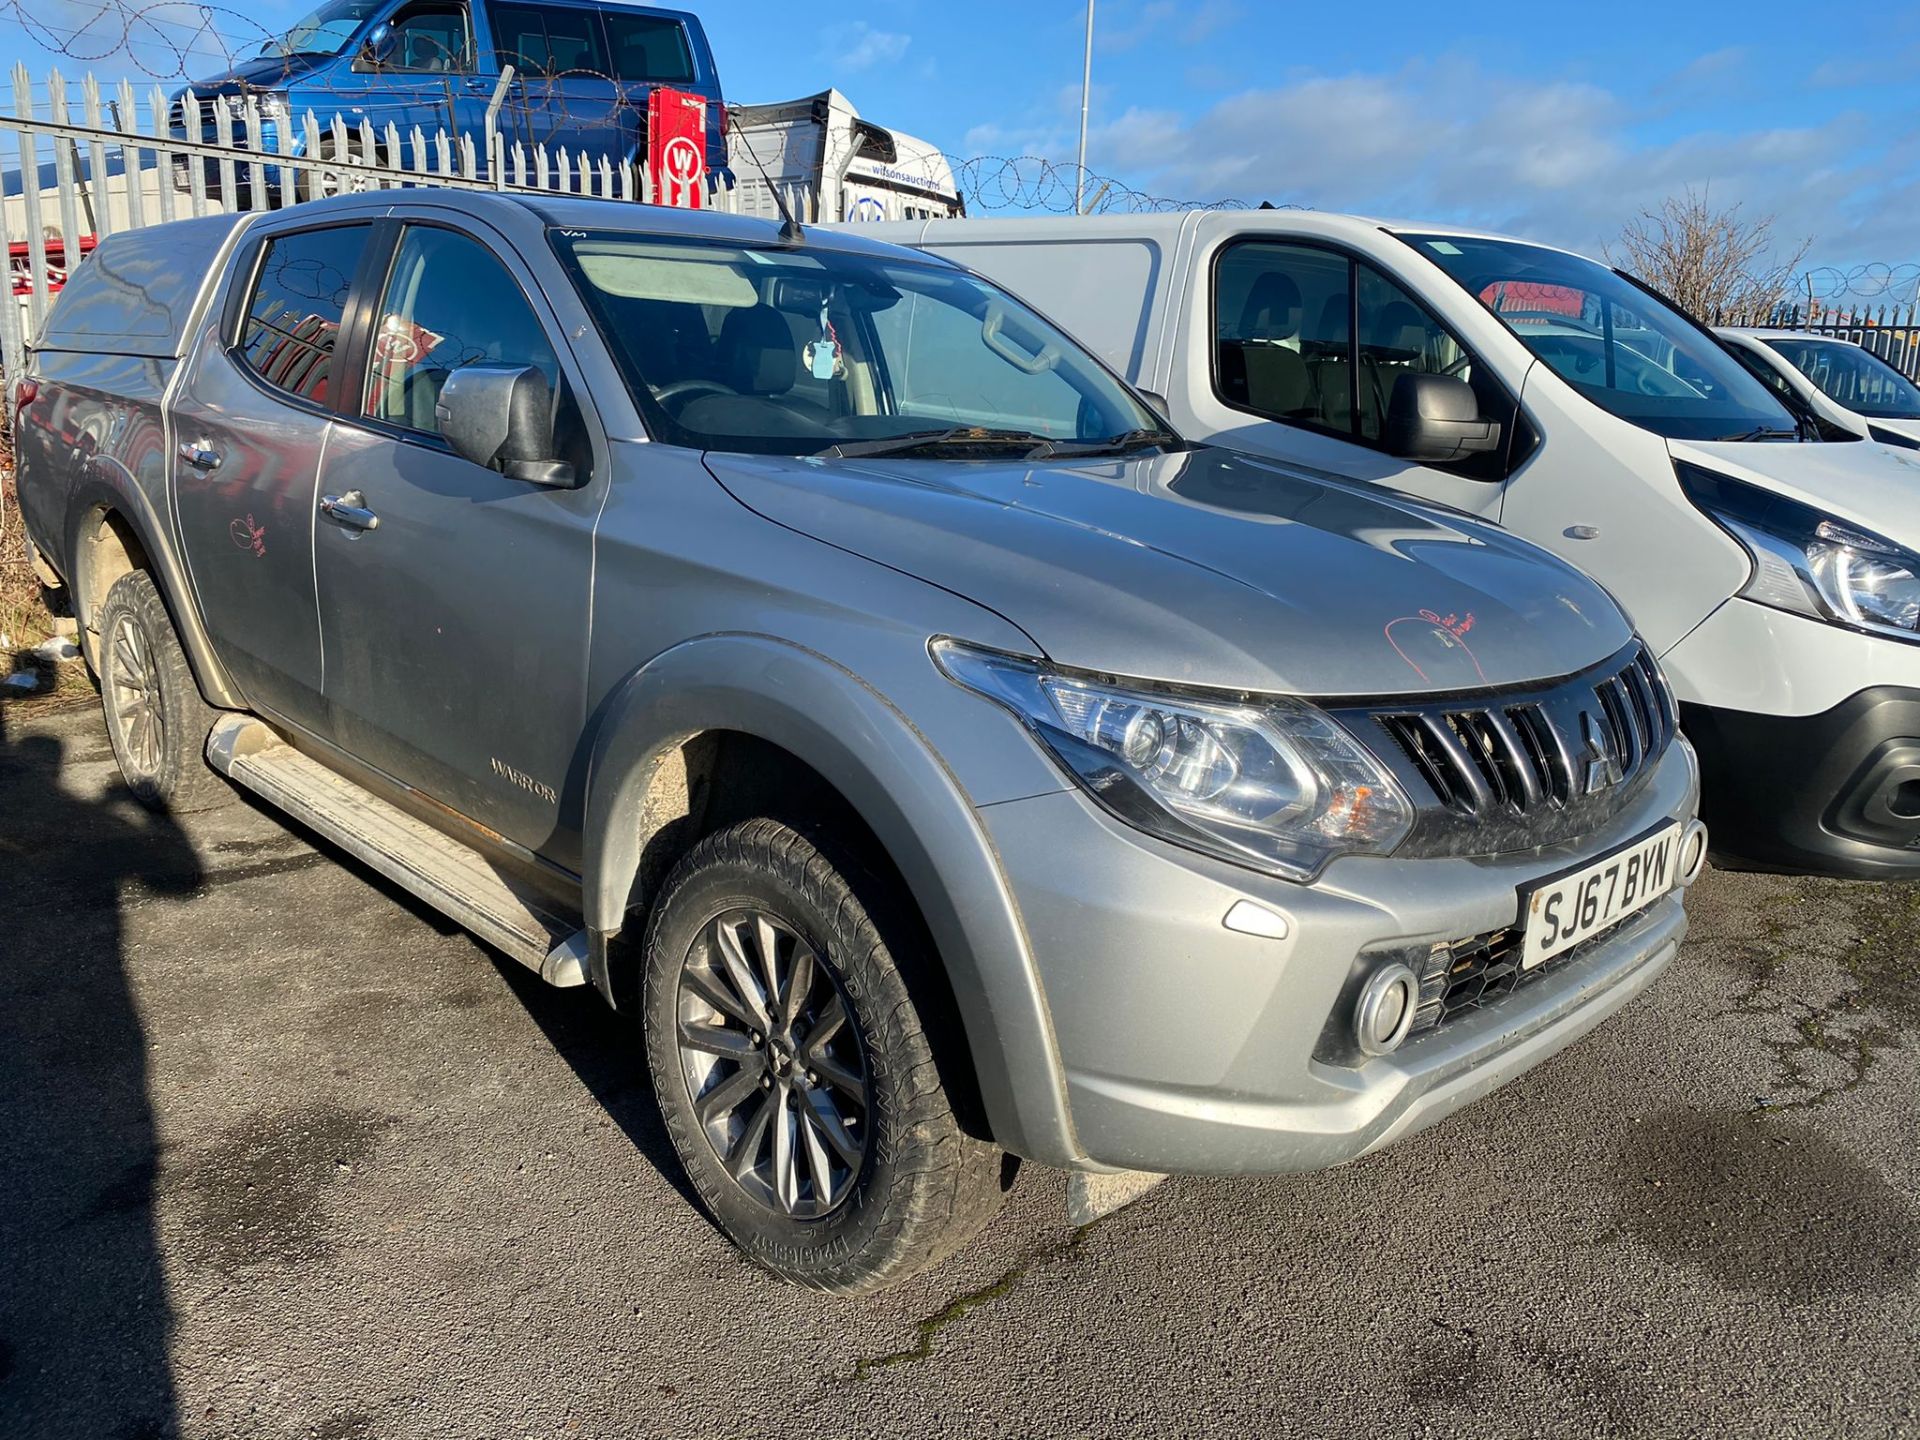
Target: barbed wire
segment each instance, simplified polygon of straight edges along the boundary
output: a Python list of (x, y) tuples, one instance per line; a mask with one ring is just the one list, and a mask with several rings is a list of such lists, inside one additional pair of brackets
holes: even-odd
[(1920, 304), (1920, 263), (1891, 264), (1872, 262), (1847, 267), (1813, 266), (1795, 277), (1792, 287), (1795, 297), (1804, 296), (1815, 302), (1882, 299), (1893, 304)]

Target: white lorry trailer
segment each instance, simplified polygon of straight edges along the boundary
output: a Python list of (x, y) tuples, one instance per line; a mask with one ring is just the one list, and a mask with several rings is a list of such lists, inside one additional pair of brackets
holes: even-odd
[(796, 219), (802, 222), (878, 222), (957, 218), (966, 213), (950, 164), (940, 150), (926, 142), (862, 119), (850, 100), (836, 89), (793, 101), (737, 107), (730, 112), (730, 156), (738, 187), (727, 197), (727, 210), (777, 221), (782, 216), (774, 194), (777, 189)]

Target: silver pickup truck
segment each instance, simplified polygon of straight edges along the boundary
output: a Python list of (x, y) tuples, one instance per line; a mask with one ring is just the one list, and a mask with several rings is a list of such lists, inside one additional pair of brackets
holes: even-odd
[[(1682, 893), (1703, 865), (1695, 766), (1658, 666), (1606, 593), (1564, 564), (1479, 522), (1181, 440), (1108, 370), (1028, 307), (944, 261), (855, 238), (605, 202), (409, 191), (166, 225), (108, 238), (60, 296), (17, 389), (21, 497), (42, 575), (68, 588), (126, 783), (147, 804), (189, 811), (246, 787), (557, 985), (592, 984), (626, 1013), (684, 1166), (720, 1227), (760, 1264), (798, 1283), (849, 1293), (889, 1283), (952, 1252), (991, 1217), (1018, 1156), (1069, 1170), (1076, 1214), (1097, 1213), (1168, 1173), (1267, 1173), (1342, 1163), (1433, 1121), (1556, 1052), (1643, 990), (1682, 940)], [(1389, 422), (1441, 444), (1450, 411), (1418, 395)]]

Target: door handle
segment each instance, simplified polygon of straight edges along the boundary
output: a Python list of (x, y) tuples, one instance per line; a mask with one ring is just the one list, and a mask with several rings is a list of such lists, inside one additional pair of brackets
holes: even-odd
[(357, 490), (352, 490), (340, 495), (323, 497), (319, 504), (319, 509), (331, 519), (352, 529), (370, 531), (378, 528), (380, 518), (366, 506), (364, 494)]
[(182, 441), (177, 448), (178, 457), (190, 467), (206, 472), (217, 470), (222, 462), (222, 455), (205, 442), (188, 442)]

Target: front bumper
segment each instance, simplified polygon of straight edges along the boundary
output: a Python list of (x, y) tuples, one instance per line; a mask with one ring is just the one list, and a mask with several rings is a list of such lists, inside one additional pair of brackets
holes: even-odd
[[(1686, 746), (1674, 745), (1637, 799), (1599, 836), (1527, 855), (1493, 859), (1347, 859), (1334, 863), (1313, 886), (1297, 886), (1172, 847), (1119, 825), (1076, 791), (1009, 802), (982, 809), (1027, 927), (1067, 1078), (1072, 1123), (1081, 1149), (1095, 1166), (1169, 1173), (1268, 1173), (1322, 1168), (1351, 1160), (1445, 1116), (1573, 1042), (1645, 988), (1676, 952), (1687, 925), (1679, 894), (1670, 895), (1483, 1009), (1460, 1015), (1380, 1059), (1329, 1060), (1323, 1036), (1347, 1002), (1355, 972), (1383, 954), (1501, 931), (1518, 924), (1521, 889), (1627, 843), (1666, 820), (1690, 820), (1698, 802), (1698, 779)], [(1264, 938), (1225, 928), (1223, 918), (1246, 899), (1285, 920), (1286, 938)]]
[(1920, 689), (1885, 686), (1859, 692), (1826, 712), (1807, 716), (1780, 716), (1683, 704), (1682, 727), (1699, 747), (1705, 779), (1704, 814), (1714, 833), (1716, 860), (1729, 867), (1869, 880), (1920, 879)]
[(1716, 861), (1727, 866), (1858, 879), (1920, 879), (1920, 644), (1860, 633), (1738, 599), (1722, 606), (1662, 659), (1680, 705), (1682, 728), (1699, 749), (1704, 775), (1703, 815), (1712, 829)]

